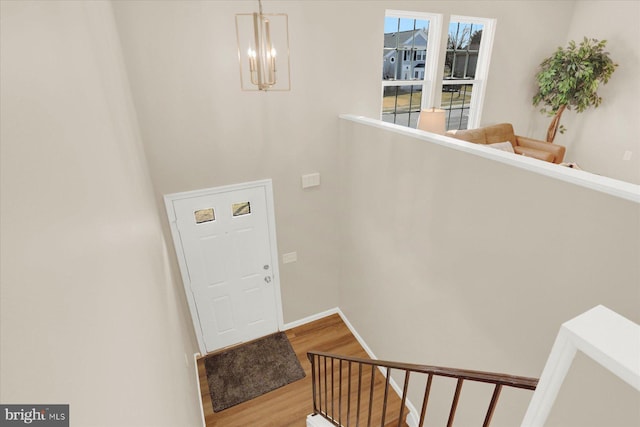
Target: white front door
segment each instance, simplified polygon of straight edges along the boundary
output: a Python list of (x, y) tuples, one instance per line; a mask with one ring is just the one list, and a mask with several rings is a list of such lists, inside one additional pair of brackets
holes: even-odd
[(272, 204), (271, 181), (260, 182), (168, 195), (164, 197), (172, 229), (174, 242), (197, 336), (203, 354), (220, 348), (261, 337), (277, 331), (281, 317), (277, 267), (277, 255)]

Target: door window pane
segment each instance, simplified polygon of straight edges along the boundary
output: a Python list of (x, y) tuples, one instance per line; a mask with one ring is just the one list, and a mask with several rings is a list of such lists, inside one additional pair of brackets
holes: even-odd
[(215, 221), (215, 213), (213, 208), (207, 208), (209, 209), (204, 209), (195, 211), (194, 213), (196, 224), (198, 224), (208, 222)]
[(232, 209), (233, 215), (234, 217), (246, 215), (251, 213), (250, 202), (246, 201), (246, 202), (235, 203), (232, 205)]

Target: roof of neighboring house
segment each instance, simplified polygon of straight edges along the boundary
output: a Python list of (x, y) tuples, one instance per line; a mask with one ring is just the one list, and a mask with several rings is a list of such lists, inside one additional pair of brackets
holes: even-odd
[(418, 29), (412, 30), (384, 34), (384, 48), (394, 48), (398, 46), (411, 46), (412, 42), (415, 47), (426, 47), (427, 33), (424, 29)]

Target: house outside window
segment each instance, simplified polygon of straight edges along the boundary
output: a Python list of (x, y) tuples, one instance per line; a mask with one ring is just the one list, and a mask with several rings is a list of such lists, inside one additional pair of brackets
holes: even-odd
[[(442, 16), (437, 14), (397, 11), (387, 11), (385, 17), (382, 76), (382, 120), (388, 122), (415, 128), (421, 109), (440, 107), (446, 111), (447, 130), (479, 127), (480, 119), (495, 23), (492, 19), (452, 16), (448, 28), (448, 36), (442, 69), (438, 64), (442, 26)], [(436, 100), (437, 91), (442, 95)]]

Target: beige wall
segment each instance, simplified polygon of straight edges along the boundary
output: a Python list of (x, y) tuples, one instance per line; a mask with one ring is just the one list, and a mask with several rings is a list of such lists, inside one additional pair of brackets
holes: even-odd
[[(601, 303), (640, 324), (640, 205), (483, 158), (391, 132), (346, 121), (342, 124), (341, 155), (344, 160), (344, 255), (340, 307), (379, 358), (539, 377), (561, 323)], [(580, 360), (571, 372), (550, 419), (549, 426), (631, 426), (640, 423), (637, 392), (591, 362)], [(524, 392), (508, 393), (495, 419), (495, 426), (514, 426), (520, 423), (530, 395)], [(468, 421), (460, 414), (460, 425), (473, 425)], [(414, 393), (414, 403), (422, 402)]]
[[(522, 88), (525, 74), (537, 65), (537, 59), (529, 58), (528, 52), (542, 52), (564, 41), (566, 25), (573, 9), (573, 2), (526, 2), (522, 5), (508, 2), (424, 1), (365, 2), (361, 1), (269, 1), (264, 4), (265, 12), (284, 12), (289, 14), (291, 47), (291, 92), (279, 93), (240, 92), (234, 14), (255, 10), (255, 1), (155, 2), (114, 2), (117, 22), (151, 173), (158, 199), (163, 194), (272, 177), (274, 184), (279, 253), (298, 251), (298, 262), (280, 267), (285, 321), (292, 321), (336, 306), (340, 280), (336, 225), (345, 214), (335, 201), (341, 190), (338, 173), (337, 138), (337, 115), (346, 112), (378, 118), (380, 113), (380, 57), (385, 9), (416, 10), (448, 14), (464, 14), (498, 18), (498, 26), (494, 56), (495, 83), (490, 83), (484, 115), (488, 121), (509, 120), (526, 128), (531, 115), (529, 87)], [(321, 172), (321, 187), (309, 190), (301, 190), (300, 175), (314, 171)], [(526, 41), (529, 45), (525, 54), (521, 47)]]
[[(157, 195), (267, 178), (273, 179), (279, 254), (298, 251), (298, 263), (281, 265), (280, 269), (285, 323), (337, 306), (338, 265), (335, 197), (339, 190), (336, 158), (337, 146), (337, 115), (343, 105), (354, 107), (360, 102), (354, 94), (367, 93), (364, 84), (357, 82), (347, 87), (342, 81), (331, 83), (335, 63), (329, 64), (326, 59), (340, 63), (358, 61), (348, 51), (333, 49), (340, 41), (340, 34), (326, 34), (323, 18), (343, 21), (339, 26), (346, 26), (350, 18), (335, 16), (318, 3), (272, 2), (265, 4), (265, 11), (284, 11), (290, 14), (292, 62), (292, 91), (283, 93), (242, 92), (240, 88), (235, 37), (235, 13), (252, 11), (255, 2), (118, 2), (114, 5), (150, 168)], [(301, 175), (320, 171), (322, 184), (319, 188), (301, 190)], [(369, 103), (374, 104), (378, 95), (377, 90), (369, 96)], [(350, 16), (357, 11), (352, 4)]]
[[(596, 109), (591, 109), (579, 114), (569, 111), (563, 119), (568, 131), (557, 139), (558, 143), (567, 145), (570, 155), (570, 160), (578, 162), (583, 168), (595, 173), (634, 183), (640, 184), (640, 138), (639, 130), (640, 104), (638, 100), (640, 96), (640, 81), (637, 77), (640, 69), (640, 28), (637, 24), (640, 13), (640, 2), (634, 1), (603, 2), (599, 1), (577, 1), (574, 15), (570, 25), (567, 40), (581, 41), (585, 37), (607, 40), (607, 48), (613, 60), (619, 65), (608, 84), (602, 87), (598, 92), (604, 102)], [(632, 152), (630, 160), (623, 160), (626, 151)]]
[(193, 363), (189, 355), (189, 366), (185, 366), (185, 354), (193, 354), (194, 346), (179, 284), (172, 281), (160, 221), (126, 86), (110, 4), (100, 2), (1, 2), (1, 176), (0, 399), (2, 403), (37, 404), (70, 403), (71, 426), (196, 426), (200, 424)]
[[(376, 352), (420, 362), (466, 365), (469, 344), (487, 338), (495, 347), (482, 344), (476, 367), (538, 376), (559, 323), (592, 303), (604, 303), (628, 316), (638, 295), (609, 278), (639, 279), (628, 267), (637, 261), (637, 246), (622, 254), (635, 230), (627, 208), (581, 190), (563, 200), (567, 185), (517, 172), (525, 187), (512, 187), (509, 167), (442, 151), (402, 151), (411, 145), (387, 136), (371, 135), (379, 151), (342, 151), (338, 114), (346, 112), (378, 118), (383, 17), (386, 8), (493, 17), (498, 23), (483, 123), (509, 120), (532, 136), (544, 134), (547, 122), (529, 105), (533, 89), (527, 73), (549, 52), (565, 42), (576, 2), (265, 1), (265, 10), (289, 13), (292, 62), (292, 91), (287, 93), (247, 93), (239, 91), (233, 14), (255, 10), (255, 1), (114, 1), (115, 28), (107, 5), (99, 2), (2, 2), (2, 212), (1, 401), (69, 401), (80, 424), (182, 425), (196, 425), (193, 391), (192, 366), (185, 367), (183, 355), (196, 351), (172, 248), (161, 203), (161, 194), (266, 178), (273, 178), (280, 254), (297, 250), (299, 262), (280, 266), (285, 322), (289, 322), (343, 304)], [(575, 302), (561, 301), (537, 326), (535, 304), (546, 304), (546, 291), (559, 287), (583, 297)], [(485, 287), (500, 303), (505, 317), (498, 317), (464, 297), (468, 286)], [(548, 269), (535, 266), (534, 282), (529, 276), (530, 261), (514, 260), (516, 248), (525, 259), (549, 252), (564, 261)], [(382, 315), (386, 302), (397, 302), (407, 296), (410, 330), (396, 318)], [(398, 342), (418, 326), (441, 344), (434, 351), (420, 341)], [(302, 191), (299, 175), (315, 171), (322, 173), (321, 187)], [(521, 314), (520, 305), (525, 305), (526, 331), (533, 339), (504, 325)], [(531, 218), (530, 208), (545, 221), (531, 229), (508, 214), (513, 211)], [(439, 309), (428, 317), (421, 311), (425, 303), (451, 302), (450, 315)], [(417, 209), (408, 214), (397, 204), (387, 204), (390, 194)], [(359, 290), (374, 290), (370, 307), (357, 300)], [(119, 409), (91, 420), (104, 401)], [(507, 270), (494, 268), (506, 250), (512, 265)], [(426, 321), (446, 324), (447, 336), (433, 330)], [(485, 179), (497, 191), (472, 193), (468, 183), (486, 190)], [(470, 286), (465, 280), (475, 268), (481, 272)], [(408, 173), (425, 162), (425, 176)], [(531, 245), (513, 247), (514, 235)], [(614, 255), (602, 265), (604, 247)], [(129, 85), (124, 81), (120, 42)], [(524, 276), (527, 280), (518, 289), (511, 286)], [(548, 236), (562, 236), (550, 248)], [(536, 198), (520, 190), (529, 186)], [(423, 232), (432, 237), (425, 247)], [(523, 347), (530, 356), (521, 362)], [(614, 226), (628, 222), (626, 231)], [(432, 184), (416, 188), (416, 181)], [(434, 217), (422, 225), (426, 213)], [(460, 255), (467, 262), (461, 272)]]

